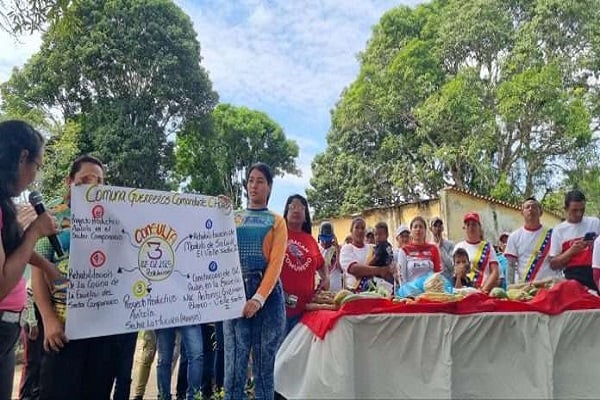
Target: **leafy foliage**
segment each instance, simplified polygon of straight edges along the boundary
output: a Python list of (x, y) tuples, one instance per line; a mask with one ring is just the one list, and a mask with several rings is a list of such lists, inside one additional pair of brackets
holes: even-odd
[(111, 184), (160, 189), (169, 188), (170, 173), (174, 164), (172, 143), (167, 140), (168, 135), (177, 133), (188, 121), (208, 115), (216, 104), (217, 98), (207, 74), (200, 64), (200, 47), (190, 19), (173, 3), (167, 0), (81, 0), (70, 5), (68, 11), (69, 24), (52, 23), (44, 36), (40, 52), (33, 56), (22, 70), (15, 70), (10, 79), (1, 89), (5, 107), (18, 107), (22, 110), (43, 109), (47, 116), (58, 114), (61, 121), (71, 121), (82, 129), (74, 146), (82, 152), (93, 152), (107, 164), (107, 179)]
[(0, 29), (15, 35), (27, 32), (31, 33), (35, 31), (42, 30), (47, 23), (53, 21), (57, 21), (67, 13), (70, 4), (76, 1), (70, 0), (0, 0)]
[(245, 107), (237, 107), (227, 104), (219, 104), (209, 119), (192, 121), (178, 137), (176, 153), (177, 164), (176, 169), (179, 180), (185, 181), (185, 189), (213, 195), (226, 194), (237, 208), (241, 203), (245, 174), (248, 167), (259, 161), (267, 163), (275, 175), (283, 175), (284, 173), (299, 174), (295, 162), (299, 149), (295, 142), (287, 139), (281, 127), (265, 114)]
[[(327, 138), (327, 150), (314, 159), (312, 186), (307, 192), (318, 217), (354, 212), (379, 205), (391, 205), (435, 195), (444, 185), (455, 185), (512, 201), (529, 195), (542, 195), (570, 184), (561, 182), (580, 169), (573, 155), (597, 147), (592, 134), (598, 129), (600, 88), (600, 0), (569, 2), (557, 0), (438, 0), (415, 8), (397, 7), (384, 14), (376, 26), (365, 50), (360, 56), (361, 68), (356, 80), (344, 91), (332, 114), (332, 125)], [(600, 164), (596, 157), (586, 171), (592, 171)]]

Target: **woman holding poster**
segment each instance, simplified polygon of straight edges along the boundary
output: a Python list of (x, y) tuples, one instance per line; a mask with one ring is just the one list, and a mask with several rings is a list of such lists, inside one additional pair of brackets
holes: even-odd
[[(94, 400), (104, 400), (110, 397), (117, 365), (115, 347), (111, 336), (70, 340), (65, 337), (66, 309), (66, 301), (69, 288), (64, 286), (61, 290), (54, 290), (46, 285), (46, 279), (42, 273), (34, 270), (32, 274), (32, 281), (34, 298), (41, 315), (44, 329), (44, 352), (41, 359), (39, 389), (39, 400), (79, 399)], [(46, 241), (37, 241), (36, 250), (46, 259), (56, 264), (63, 275), (67, 276), (69, 269), (69, 255), (71, 240), (70, 184), (102, 184), (104, 180), (103, 164), (95, 157), (84, 155), (74, 161), (66, 178), (67, 191), (65, 197), (58, 203), (50, 206), (54, 215), (61, 225), (57, 236), (65, 255), (59, 257), (54, 248)]]
[(237, 212), (235, 218), (239, 253), (247, 300), (244, 306), (241, 318), (224, 321), (225, 361), (225, 399), (244, 399), (244, 394), (250, 351), (253, 355), (253, 371), (256, 399), (272, 399), (274, 395), (274, 363), (276, 353), (283, 338), (285, 327), (285, 313), (283, 292), (279, 279), (287, 243), (287, 231), (284, 219), (267, 208), (268, 202), (272, 188), (273, 176), (269, 167), (263, 163), (256, 163), (247, 171), (246, 188), (248, 199), (247, 209)]
[(39, 238), (57, 233), (57, 224), (55, 219), (45, 212), (39, 215), (24, 232), (18, 222), (16, 208), (12, 199), (22, 193), (34, 180), (43, 163), (43, 139), (40, 133), (22, 121), (6, 121), (0, 124), (0, 275), (0, 400), (11, 399), (15, 360), (14, 348), (20, 333), (20, 316), (27, 302), (26, 285), (23, 275), (28, 262), (41, 267), (51, 280), (59, 278), (58, 272), (51, 263), (45, 261), (34, 252), (34, 246)]

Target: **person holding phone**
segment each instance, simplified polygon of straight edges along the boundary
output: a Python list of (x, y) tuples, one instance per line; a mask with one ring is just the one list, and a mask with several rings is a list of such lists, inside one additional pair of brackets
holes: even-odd
[(578, 190), (572, 190), (565, 195), (565, 202), (566, 220), (556, 226), (552, 231), (551, 244), (549, 255), (551, 268), (555, 270), (562, 270), (566, 279), (575, 279), (592, 290), (598, 291), (596, 275), (600, 276), (592, 271), (592, 246), (595, 238), (600, 231), (600, 220), (595, 217), (584, 216), (586, 199), (584, 193)]

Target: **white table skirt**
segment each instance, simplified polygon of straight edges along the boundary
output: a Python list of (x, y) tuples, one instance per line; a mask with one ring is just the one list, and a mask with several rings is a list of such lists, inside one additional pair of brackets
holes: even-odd
[(275, 366), (275, 389), (288, 399), (325, 398), (349, 399), (418, 398), (600, 398), (600, 310), (582, 311), (571, 311), (555, 316), (533, 313), (489, 313), (465, 315), (435, 314), (388, 314), (349, 316), (341, 318), (323, 340), (317, 339), (305, 325), (299, 323), (285, 340), (278, 353)]

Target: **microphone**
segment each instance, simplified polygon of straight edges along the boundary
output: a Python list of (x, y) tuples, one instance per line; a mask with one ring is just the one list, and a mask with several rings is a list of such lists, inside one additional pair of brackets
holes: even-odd
[[(32, 191), (29, 195), (29, 201), (36, 211), (37, 215), (41, 215), (46, 211), (43, 203), (43, 199), (41, 194), (36, 191)], [(57, 257), (64, 257), (64, 252), (60, 243), (55, 233), (47, 237), (52, 247), (56, 253)]]

